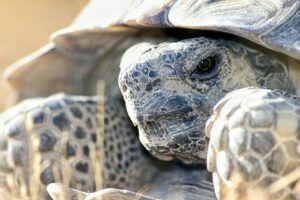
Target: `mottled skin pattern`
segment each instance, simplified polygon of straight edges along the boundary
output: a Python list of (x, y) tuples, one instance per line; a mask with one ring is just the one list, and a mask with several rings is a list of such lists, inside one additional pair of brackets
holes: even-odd
[[(232, 41), (216, 40), (201, 37), (199, 38), (189, 39), (174, 43), (165, 43), (158, 45), (137, 45), (128, 50), (124, 57), (125, 62), (121, 62), (121, 72), (119, 78), (119, 85), (126, 102), (127, 110), (132, 121), (138, 127), (140, 140), (147, 149), (155, 156), (163, 160), (171, 160), (175, 158), (187, 163), (202, 163), (206, 158), (208, 139), (204, 133), (204, 127), (214, 105), (227, 93), (232, 90), (249, 86), (257, 86), (283, 90), (293, 94), (295, 90), (289, 74), (289, 68), (281, 62), (256, 50), (247, 47)], [(204, 72), (199, 71), (197, 67), (201, 61), (208, 58), (214, 58), (214, 68)], [(140, 51), (138, 59), (128, 62), (130, 57), (135, 57), (132, 53)]]
[[(97, 111), (96, 113), (97, 102), (102, 97), (83, 97), (60, 94), (45, 98), (28, 100), (7, 111), (0, 116), (1, 121), (0, 134), (1, 161), (0, 168), (1, 188), (12, 194), (16, 198), (26, 199), (25, 195), (20, 194), (20, 181), (25, 180), (28, 190), (28, 180), (33, 177), (30, 169), (32, 166), (39, 177), (37, 181), (33, 185), (41, 185), (40, 199), (48, 198), (45, 188), (46, 185), (53, 182), (61, 182), (62, 172), (66, 176), (65, 170), (68, 170), (70, 181), (70, 186), (74, 188), (78, 188), (84, 191), (95, 191), (95, 184), (94, 167), (91, 161), (93, 148), (99, 154), (99, 135), (97, 135)], [(126, 188), (130, 190), (136, 190), (149, 180), (152, 172), (151, 165), (148, 163), (150, 158), (146, 156), (125, 111), (122, 100), (110, 98), (105, 104), (105, 109), (104, 152), (103, 175), (103, 187)], [(34, 165), (36, 157), (29, 158), (28, 146), (41, 156), (39, 161)], [(36, 171), (36, 166), (42, 166), (40, 173)], [(55, 170), (58, 175), (59, 180), (55, 179)], [(147, 166), (147, 174), (143, 174)], [(93, 163), (97, 166), (101, 163)], [(139, 178), (143, 175), (143, 179)]]

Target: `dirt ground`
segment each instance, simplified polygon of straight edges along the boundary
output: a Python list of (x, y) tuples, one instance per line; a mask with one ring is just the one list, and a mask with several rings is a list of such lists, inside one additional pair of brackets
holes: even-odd
[[(24, 1), (20, 0), (0, 0), (0, 75), (2, 75), (5, 68), (19, 59), (29, 54), (35, 50), (43, 46), (48, 40), (49, 35), (56, 30), (66, 26), (71, 23), (74, 18), (79, 12), (82, 7), (89, 1), (87, 0), (28, 0)], [(2, 78), (0, 89), (0, 112), (9, 105), (8, 98), (10, 92), (7, 86), (6, 87)]]

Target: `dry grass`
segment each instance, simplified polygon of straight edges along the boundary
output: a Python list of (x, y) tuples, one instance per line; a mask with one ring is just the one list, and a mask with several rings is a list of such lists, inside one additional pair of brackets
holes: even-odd
[[(104, 98), (100, 98), (97, 104), (97, 120), (98, 124), (97, 129), (97, 135), (99, 136), (97, 140), (96, 146), (92, 145), (90, 145), (90, 147), (91, 153), (90, 153), (94, 171), (95, 183), (96, 187), (96, 191), (99, 191), (103, 189), (103, 178), (104, 148), (104, 114), (105, 116), (104, 109)], [(104, 97), (105, 89), (105, 85), (104, 81), (100, 80), (98, 83), (98, 94), (100, 97)], [(96, 199), (103, 200), (101, 199), (103, 198), (99, 197)]]
[(268, 192), (266, 192), (266, 189), (262, 188), (246, 188), (244, 185), (245, 180), (243, 178), (239, 173), (235, 172), (233, 172), (233, 174), (231, 178), (232, 186), (228, 188), (222, 188), (222, 196), (223, 196), (225, 200), (249, 200), (253, 199), (254, 196), (256, 200), (270, 200)]
[(297, 184), (295, 188), (296, 190), (295, 192), (300, 195), (300, 187), (299, 189), (300, 183), (300, 165), (299, 167), (292, 171), (290, 173), (283, 177), (279, 180), (273, 183), (268, 188), (271, 194), (275, 193), (283, 189), (293, 182), (298, 182), (295, 184)]

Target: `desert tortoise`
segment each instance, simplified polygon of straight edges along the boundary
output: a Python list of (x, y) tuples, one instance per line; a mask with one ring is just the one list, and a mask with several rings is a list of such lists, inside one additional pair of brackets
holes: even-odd
[[(59, 86), (47, 87), (54, 79), (50, 79), (44, 84), (32, 81), (31, 77), (25, 76), (29, 71), (25, 69), (33, 66), (44, 69), (43, 63), (51, 62), (54, 58), (46, 57), (49, 61), (44, 61), (43, 55), (55, 52), (54, 57), (60, 55), (62, 59), (66, 59), (69, 63), (63, 60), (60, 66), (72, 66), (71, 60), (84, 72), (98, 64), (100, 55), (105, 58), (107, 51), (104, 47), (109, 46), (109, 50), (114, 49), (124, 38), (117, 40), (110, 46), (102, 40), (93, 40), (93, 36), (99, 38), (103, 32), (107, 33), (108, 37), (114, 38), (110, 31), (101, 31), (97, 29), (113, 25), (123, 25), (161, 27), (182, 27), (186, 28), (216, 30), (232, 33), (246, 38), (263, 45), (268, 48), (282, 52), (295, 58), (299, 58), (298, 29), (291, 25), (297, 24), (299, 16), (299, 1), (283, 1), (269, 2), (270, 7), (257, 1), (236, 2), (237, 6), (232, 8), (229, 1), (210, 1), (206, 2), (190, 1), (165, 1), (158, 5), (148, 2), (115, 1), (125, 6), (113, 17), (98, 21), (101, 17), (93, 12), (99, 8), (102, 1), (92, 1), (73, 26), (55, 35), (52, 43), (37, 54), (31, 57), (31, 62), (26, 61), (14, 66), (10, 71), (9, 80), (19, 92), (21, 98), (48, 94), (58, 90), (74, 93), (74, 86), (78, 86), (83, 77), (87, 76), (87, 72), (82, 76), (73, 76), (66, 74), (61, 77), (62, 82), (56, 82)], [(181, 42), (172, 44), (163, 44), (157, 49), (150, 44), (142, 44), (131, 49), (123, 59), (124, 71), (131, 63), (161, 60), (156, 57), (162, 51), (164, 64), (171, 65), (177, 59), (181, 59), (181, 64), (189, 58), (196, 62), (203, 58), (202, 66), (213, 65), (220, 61), (213, 56), (203, 57), (216, 50), (221, 55), (230, 48), (228, 59), (236, 56), (236, 63), (229, 63), (233, 66), (240, 66), (239, 62), (246, 67), (238, 70), (250, 73), (241, 73), (239, 78), (232, 77), (230, 82), (226, 75), (222, 76), (227, 78), (230, 87), (223, 89), (219, 94), (217, 89), (211, 94), (215, 97), (210, 106), (204, 105), (207, 110), (203, 113), (208, 114), (212, 104), (216, 103), (224, 94), (234, 89), (253, 85), (281, 89), (293, 94), (297, 89), (297, 72), (297, 67), (298, 61), (288, 62), (293, 59), (280, 58), (278, 61), (257, 51), (234, 42), (223, 41), (219, 43), (212, 39), (198, 38), (198, 39), (183, 41), (182, 44), (192, 48), (184, 50), (198, 53), (187, 57), (181, 54), (174, 60), (173, 53), (182, 50)], [(147, 140), (141, 132), (140, 137), (144, 145), (154, 154), (161, 159), (170, 159), (174, 156), (187, 163), (199, 163), (205, 157), (207, 138), (201, 137), (201, 141), (195, 133), (194, 143), (188, 144), (183, 148), (172, 144), (174, 148), (180, 150), (175, 152), (170, 148), (161, 143), (154, 146), (161, 148), (158, 152), (147, 144)], [(175, 98), (164, 105), (175, 109), (173, 114), (181, 114), (175, 110), (185, 103)], [(145, 88), (150, 92), (157, 90), (152, 87), (161, 87), (163, 80), (157, 80)], [(129, 103), (136, 95), (137, 89), (135, 88), (131, 95), (124, 97)], [(131, 109), (136, 107), (131, 105), (129, 114), (134, 123), (139, 124)], [(265, 68), (257, 74), (251, 70), (252, 66)], [(252, 6), (260, 9), (259, 15), (253, 15)], [(195, 76), (204, 80), (214, 77), (208, 72), (207, 77)], [(189, 141), (184, 137), (179, 139), (183, 146)], [(208, 53), (199, 56), (202, 49), (209, 49)], [(199, 126), (203, 130), (203, 122), (209, 116), (204, 116)], [(121, 81), (121, 89), (131, 88)], [(155, 78), (157, 73), (153, 72), (147, 75), (151, 78)], [(106, 69), (104, 75), (108, 80), (112, 80), (109, 75)], [(124, 34), (124, 30), (118, 30), (112, 34)], [(92, 67), (84, 67), (85, 62), (92, 63)], [(103, 16), (110, 9), (106, 8), (103, 12), (99, 11)], [(194, 99), (194, 104), (198, 101), (203, 103), (203, 99)], [(123, 77), (123, 81), (130, 81), (130, 77)], [(208, 85), (200, 89), (205, 93)], [(41, 77), (39, 71), (33, 77)], [(214, 70), (212, 74), (216, 75), (220, 71)], [(77, 93), (87, 92), (81, 88)], [(261, 78), (261, 76), (273, 74), (266, 78)], [(145, 53), (148, 57), (142, 57), (147, 50), (151, 53)], [(133, 43), (126, 43), (125, 49)], [(198, 151), (191, 149), (194, 144)], [(133, 30), (135, 36), (139, 31)], [(278, 83), (282, 77), (283, 83)], [(65, 86), (72, 88), (68, 91)], [(204, 12), (205, 8), (211, 12)], [(240, 12), (231, 12), (235, 9)], [(227, 47), (222, 48), (225, 42)], [(192, 86), (192, 81), (187, 80)], [(142, 69), (149, 66), (141, 66)], [(66, 82), (66, 76), (70, 81)], [(166, 94), (160, 94), (163, 98)], [(190, 37), (188, 35), (179, 37)], [(136, 87), (139, 84), (132, 84)], [(126, 28), (126, 38), (128, 29)], [(110, 64), (110, 59), (106, 62)], [(165, 139), (163, 134), (161, 139)], [(76, 72), (73, 68), (72, 72)], [(142, 120), (139, 116), (138, 120)]]

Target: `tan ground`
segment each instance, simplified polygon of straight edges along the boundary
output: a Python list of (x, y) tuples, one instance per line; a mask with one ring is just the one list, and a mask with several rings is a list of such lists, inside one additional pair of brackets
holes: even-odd
[[(87, 0), (0, 0), (0, 74), (2, 75), (4, 69), (17, 60), (37, 49), (47, 42), (49, 35), (54, 31), (68, 25), (79, 12), (82, 7), (89, 1)], [(0, 87), (0, 111), (4, 109), (7, 104), (7, 97), (9, 93), (9, 90), (4, 88), (2, 80)]]

